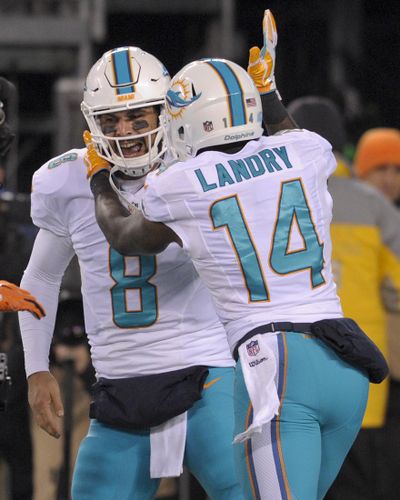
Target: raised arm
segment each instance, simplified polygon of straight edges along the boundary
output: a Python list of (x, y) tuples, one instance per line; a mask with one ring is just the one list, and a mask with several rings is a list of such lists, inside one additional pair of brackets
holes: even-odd
[(91, 134), (85, 130), (84, 139), (87, 149), (85, 160), (88, 170), (88, 177), (90, 181), (90, 186), (95, 199), (95, 209), (96, 219), (109, 244), (122, 255), (153, 254), (163, 251), (170, 243), (175, 242), (182, 244), (180, 238), (168, 227), (161, 223), (147, 221), (141, 211), (132, 207), (132, 212), (128, 211), (121, 203), (119, 198), (112, 188), (109, 181), (110, 171), (110, 164), (98, 155), (91, 141)]
[(263, 21), (263, 46), (261, 50), (256, 46), (251, 48), (249, 54), (248, 72), (260, 93), (263, 110), (263, 119), (264, 127), (268, 134), (272, 135), (277, 132), (283, 130), (298, 128), (296, 123), (289, 114), (282, 103), (280, 95), (276, 87), (275, 76), (276, 47), (278, 38), (275, 20), (270, 10), (265, 10)]
[(143, 255), (160, 253), (171, 243), (176, 242), (181, 245), (181, 240), (170, 228), (161, 223), (148, 221), (139, 209), (132, 208), (132, 214), (121, 204), (117, 194), (113, 191), (109, 182), (109, 172), (103, 170), (92, 177), (90, 185), (95, 199), (95, 209), (96, 219), (109, 244), (120, 253), (124, 255), (134, 255), (141, 254)]

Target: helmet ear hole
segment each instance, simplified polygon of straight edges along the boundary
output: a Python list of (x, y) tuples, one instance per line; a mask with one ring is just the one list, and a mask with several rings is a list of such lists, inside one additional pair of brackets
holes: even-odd
[(184, 138), (184, 128), (182, 125), (178, 130), (178, 134), (180, 139), (183, 140)]

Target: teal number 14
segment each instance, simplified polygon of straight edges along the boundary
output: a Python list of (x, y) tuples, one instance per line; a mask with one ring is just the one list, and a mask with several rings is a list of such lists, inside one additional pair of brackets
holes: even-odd
[[(309, 270), (312, 288), (326, 283), (322, 274), (324, 262), (323, 257), (323, 245), (319, 240), (311, 215), (302, 184), (300, 179), (284, 182), (283, 181), (276, 222), (272, 240), (269, 264), (272, 270), (278, 274), (285, 275), (304, 270)], [(270, 300), (269, 293), (259, 256), (238, 199), (237, 194), (217, 201), (211, 206), (210, 212), (213, 223), (215, 229), (225, 228), (229, 233), (231, 241), (240, 264), (245, 283), (249, 293), (249, 299), (253, 302)], [(293, 252), (289, 251), (291, 230), (296, 222), (304, 244), (304, 248)]]

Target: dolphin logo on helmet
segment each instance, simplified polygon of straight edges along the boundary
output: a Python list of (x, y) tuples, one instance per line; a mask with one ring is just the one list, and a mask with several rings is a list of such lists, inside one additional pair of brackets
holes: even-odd
[(193, 98), (186, 99), (183, 97), (181, 92), (179, 91), (174, 91), (170, 89), (167, 93), (166, 96), (167, 103), (171, 106), (175, 107), (176, 108), (180, 108), (185, 107), (196, 101), (201, 95), (201, 93), (192, 97)]
[(262, 108), (260, 95), (253, 81), (246, 71), (234, 62), (223, 59), (210, 58), (191, 62), (179, 71), (173, 78), (166, 93), (166, 106), (168, 125), (168, 137), (169, 145), (178, 159), (182, 161), (195, 156), (199, 150), (240, 140), (250, 140), (259, 138), (263, 134), (262, 121)]

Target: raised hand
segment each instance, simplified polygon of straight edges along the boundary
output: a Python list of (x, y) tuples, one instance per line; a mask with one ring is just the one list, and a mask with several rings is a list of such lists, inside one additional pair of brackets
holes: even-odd
[(92, 141), (91, 133), (86, 129), (83, 134), (83, 138), (87, 149), (87, 153), (85, 154), (84, 161), (87, 168), (87, 177), (89, 180), (96, 174), (101, 171), (110, 171), (111, 167), (110, 163), (103, 158), (99, 156)]
[(264, 11), (263, 24), (263, 46), (261, 49), (256, 46), (252, 47), (249, 52), (249, 61), (247, 70), (254, 82), (261, 95), (276, 90), (275, 77), (275, 62), (276, 54), (275, 50), (278, 38), (275, 20), (270, 10), (269, 9)]

